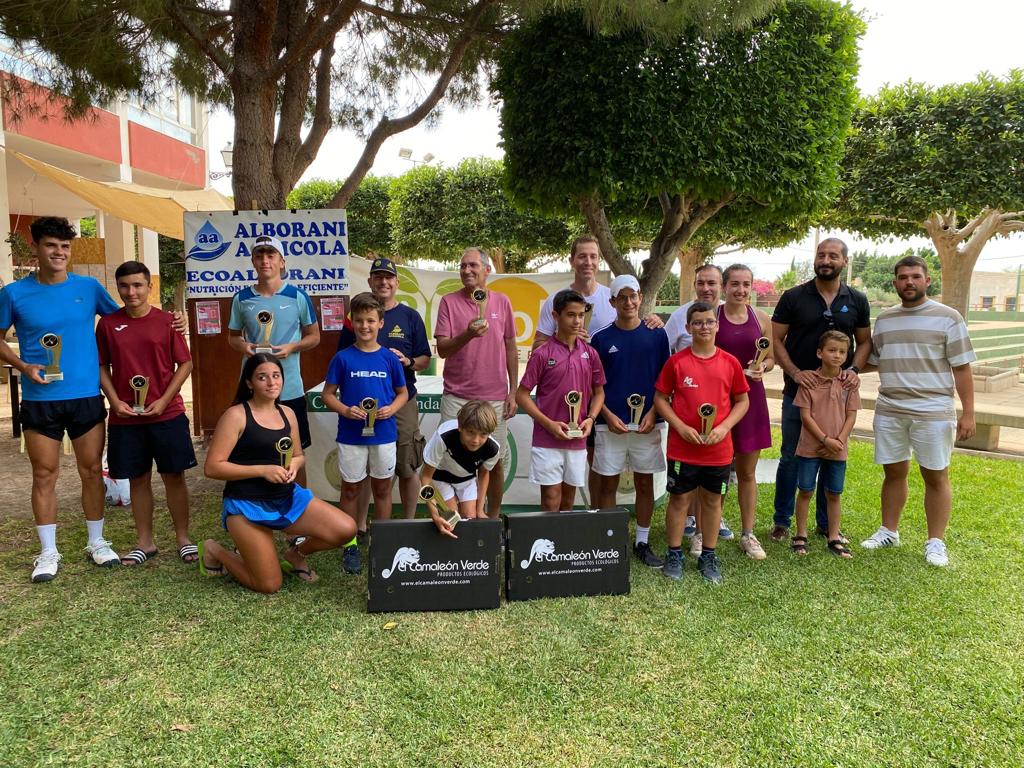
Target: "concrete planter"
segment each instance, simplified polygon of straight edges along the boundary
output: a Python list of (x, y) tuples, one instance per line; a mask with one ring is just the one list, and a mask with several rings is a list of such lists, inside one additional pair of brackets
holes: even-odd
[(972, 369), (972, 376), (976, 392), (994, 393), (1009, 389), (1015, 386), (1018, 380), (1018, 374), (1016, 370), (983, 365), (974, 365)]

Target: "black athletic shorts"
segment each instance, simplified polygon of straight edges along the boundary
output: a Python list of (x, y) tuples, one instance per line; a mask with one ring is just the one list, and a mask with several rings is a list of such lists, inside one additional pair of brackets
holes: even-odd
[(37, 432), (56, 441), (62, 441), (65, 430), (72, 441), (79, 438), (106, 419), (106, 412), (103, 396), (98, 395), (90, 397), (55, 401), (21, 401), (21, 419), (23, 428)]
[(306, 408), (306, 400), (305, 396), (291, 400), (282, 400), (279, 404), (290, 407), (295, 414), (300, 438), (300, 443), (303, 449), (309, 448), (311, 444), (311, 437)]
[(110, 477), (117, 479), (129, 479), (141, 476), (150, 470), (154, 461), (160, 474), (178, 474), (197, 465), (188, 418), (184, 413), (164, 421), (136, 425), (110, 424), (108, 428), (108, 446), (107, 450), (108, 470)]
[(687, 494), (700, 486), (711, 493), (724, 495), (727, 490), (730, 472), (730, 465), (718, 466), (704, 466), (688, 464), (684, 462), (668, 460), (667, 491), (671, 494), (676, 495)]

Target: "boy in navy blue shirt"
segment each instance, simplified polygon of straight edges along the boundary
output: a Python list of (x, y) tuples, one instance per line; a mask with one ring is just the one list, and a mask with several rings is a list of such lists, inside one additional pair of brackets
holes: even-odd
[[(384, 309), (371, 293), (362, 293), (353, 298), (350, 307), (351, 324), (356, 337), (355, 344), (337, 353), (330, 364), (323, 390), (323, 402), (328, 409), (339, 414), (337, 439), (339, 468), (342, 479), (341, 506), (355, 521), (360, 492), (369, 471), (371, 491), (374, 497), (376, 519), (389, 519), (391, 515), (391, 487), (395, 471), (397, 430), (395, 415), (407, 402), (408, 396), (403, 368), (397, 356), (377, 343), (377, 335), (384, 320)], [(361, 559), (354, 539), (345, 547), (344, 566), (347, 573), (361, 572)]]
[(620, 475), (629, 464), (634, 472), (636, 523), (635, 557), (647, 565), (658, 569), (663, 564), (650, 547), (648, 540), (654, 505), (653, 474), (666, 470), (665, 453), (662, 446), (664, 423), (654, 410), (654, 383), (670, 354), (668, 338), (664, 328), (649, 328), (642, 320), (639, 313), (642, 296), (637, 279), (630, 275), (620, 275), (611, 282), (610, 301), (616, 312), (615, 322), (599, 331), (592, 337), (592, 344), (599, 354), (607, 379), (604, 404), (596, 426), (593, 470), (600, 478), (600, 494), (595, 502), (601, 507), (615, 507)]

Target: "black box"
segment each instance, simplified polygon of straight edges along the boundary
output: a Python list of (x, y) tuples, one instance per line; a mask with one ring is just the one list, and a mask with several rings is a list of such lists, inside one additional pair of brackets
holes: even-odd
[(440, 534), (431, 519), (372, 521), (370, 527), (368, 591), (368, 612), (465, 610), (498, 608), (500, 601), (500, 582), (501, 521), (486, 519), (461, 521), (455, 528), (456, 540)]
[(538, 598), (630, 593), (628, 513), (623, 507), (597, 510), (504, 515), (506, 534), (506, 595), (508, 600), (525, 600)]

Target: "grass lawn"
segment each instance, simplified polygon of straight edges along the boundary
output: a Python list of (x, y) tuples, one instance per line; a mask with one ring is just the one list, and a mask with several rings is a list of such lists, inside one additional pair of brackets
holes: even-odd
[[(945, 571), (925, 565), (921, 482), (914, 477), (900, 549), (869, 553), (856, 546), (852, 563), (828, 555), (820, 538), (801, 561), (768, 540), (772, 486), (762, 486), (759, 529), (770, 557), (762, 563), (747, 561), (730, 542), (720, 544), (726, 583), (717, 589), (701, 583), (688, 556), (684, 581), (670, 584), (660, 573), (634, 565), (631, 596), (534, 601), (480, 613), (367, 615), (365, 578), (343, 576), (336, 552), (313, 559), (322, 579), (312, 586), (289, 580), (279, 595), (258, 597), (227, 581), (205, 579), (176, 561), (165, 512), (159, 512), (161, 557), (139, 569), (99, 570), (78, 557), (86, 535), (79, 516), (65, 513), (60, 541), (66, 561), (56, 582), (29, 585), (29, 562), (37, 550), (33, 527), (24, 520), (0, 520), (5, 547), (0, 560), (0, 766), (607, 766), (1020, 766), (1024, 760), (1024, 556), (1021, 463), (957, 456), (954, 460), (955, 508), (949, 543), (952, 563)], [(848, 472), (844, 530), (857, 542), (877, 528), (880, 470), (871, 464), (871, 445), (854, 443)], [(196, 499), (195, 536), (220, 536), (217, 497)], [(133, 540), (125, 511), (109, 511), (109, 534), (121, 551)], [(739, 525), (734, 492), (726, 502), (727, 520)], [(652, 544), (660, 551), (664, 544), (660, 512)]]

